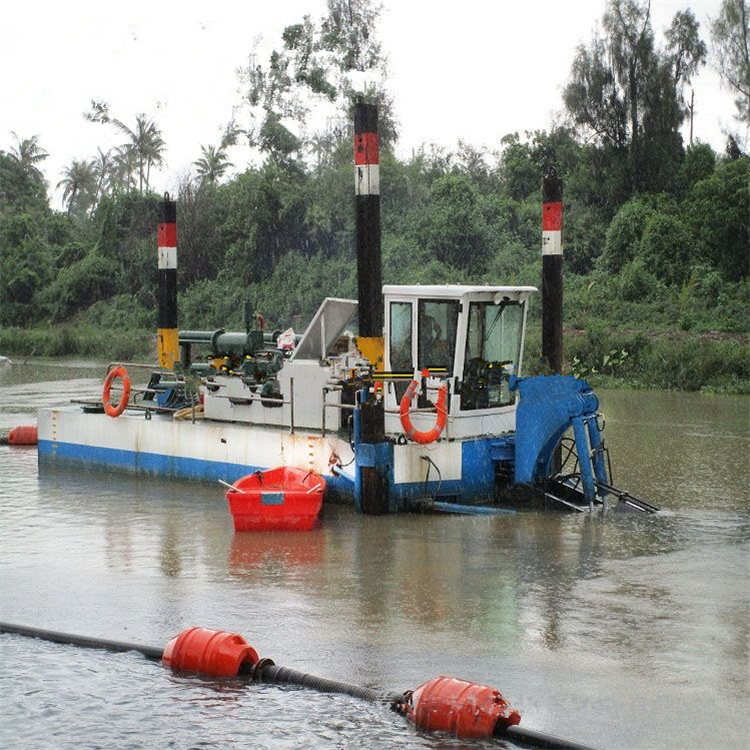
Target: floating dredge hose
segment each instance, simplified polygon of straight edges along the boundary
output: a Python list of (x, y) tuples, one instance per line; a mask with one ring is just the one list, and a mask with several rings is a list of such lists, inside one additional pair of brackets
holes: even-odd
[(344, 694), (371, 702), (391, 704), (402, 699), (403, 695), (396, 693), (390, 693), (331, 680), (304, 673), (288, 668), (276, 665), (270, 660), (260, 660), (270, 662), (266, 664), (259, 663), (260, 669), (258, 673), (260, 682), (272, 684), (291, 684), (303, 686), (320, 692)]
[(142, 654), (151, 660), (161, 661), (164, 649), (160, 648), (131, 643), (99, 639), (53, 631), (34, 628), (8, 623), (0, 623), (0, 633), (12, 634), (39, 639), (60, 644), (73, 645), (78, 647), (111, 651), (116, 652), (126, 652), (135, 651)]
[(402, 694), (371, 689), (319, 677), (277, 665), (270, 659), (258, 657), (257, 652), (240, 635), (203, 628), (189, 628), (173, 639), (163, 648), (76, 635), (0, 622), (0, 633), (19, 635), (67, 645), (118, 652), (137, 652), (174, 670), (194, 672), (213, 677), (241, 677), (269, 684), (292, 684), (323, 692), (344, 694), (372, 702), (387, 704), (422, 730), (449, 732), (460, 738), (494, 737), (511, 740), (521, 746), (551, 750), (594, 750), (589, 746), (518, 726), (520, 714), (509, 706), (496, 689), (448, 677), (438, 677), (411, 691)]

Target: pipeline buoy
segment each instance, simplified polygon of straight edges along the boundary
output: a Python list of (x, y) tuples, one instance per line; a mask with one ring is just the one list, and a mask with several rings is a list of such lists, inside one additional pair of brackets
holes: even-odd
[(36, 425), (25, 425), (23, 426), (17, 426), (11, 429), (8, 434), (8, 444), (17, 446), (26, 445), (38, 445), (38, 430)]
[(213, 677), (234, 677), (238, 675), (241, 666), (248, 661), (251, 667), (258, 663), (260, 657), (241, 635), (206, 628), (192, 627), (182, 632), (168, 643), (164, 650), (162, 662), (165, 666), (178, 671), (190, 671)]
[(493, 737), (498, 729), (519, 724), (521, 718), (519, 712), (511, 708), (499, 691), (494, 688), (450, 677), (440, 676), (425, 683), (406, 696), (400, 711), (421, 730), (447, 732), (458, 738), (467, 739)]

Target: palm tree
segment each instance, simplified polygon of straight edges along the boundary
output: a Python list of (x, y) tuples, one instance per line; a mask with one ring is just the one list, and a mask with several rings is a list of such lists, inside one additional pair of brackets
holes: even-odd
[(98, 148), (98, 152), (92, 163), (97, 180), (96, 195), (97, 202), (103, 194), (113, 187), (112, 183), (114, 176), (114, 158), (111, 151), (103, 152), (101, 148)]
[(129, 139), (117, 149), (115, 160), (118, 164), (118, 170), (129, 190), (131, 186), (131, 178), (137, 167), (139, 193), (149, 188), (151, 166), (161, 166), (164, 162), (163, 154), (166, 148), (161, 131), (155, 121), (149, 120), (145, 114), (136, 115), (135, 127), (131, 129), (122, 121), (110, 115), (109, 105), (106, 101), (92, 100), (90, 112), (83, 114), (88, 121), (106, 124), (112, 124)]
[(202, 157), (193, 163), (202, 182), (206, 182), (212, 185), (216, 185), (218, 181), (233, 164), (228, 158), (225, 147), (222, 145), (217, 148), (213, 146), (201, 146)]
[(161, 132), (154, 120), (149, 120), (145, 114), (138, 114), (136, 118), (135, 128), (131, 129), (123, 122), (114, 118), (110, 120), (129, 140), (119, 148), (129, 150), (129, 161), (137, 166), (139, 193), (149, 188), (151, 166), (161, 166), (164, 162), (163, 153), (166, 148)]
[(97, 174), (93, 163), (86, 160), (73, 160), (70, 165), (63, 170), (61, 180), (56, 186), (63, 189), (62, 203), (67, 205), (67, 209), (69, 214), (86, 212), (95, 202), (97, 189)]
[(164, 162), (163, 153), (166, 149), (166, 145), (164, 141), (160, 130), (154, 121), (148, 121), (144, 115), (140, 115), (136, 117), (138, 138), (137, 143), (137, 151), (139, 156), (140, 164), (145, 166), (145, 189), (148, 190), (149, 186), (151, 166), (161, 166)]
[(123, 188), (126, 192), (130, 192), (135, 189), (136, 185), (135, 175), (137, 168), (137, 161), (134, 149), (128, 144), (115, 148), (112, 160), (113, 162), (111, 170), (110, 182), (113, 189)]
[(222, 134), (220, 145), (218, 148), (211, 146), (201, 146), (202, 157), (193, 163), (202, 183), (207, 182), (215, 186), (230, 167), (235, 165), (228, 158), (227, 151), (229, 147), (236, 145), (240, 136), (244, 134), (243, 130), (238, 127), (232, 118), (226, 126)]
[(34, 134), (31, 138), (21, 139), (14, 131), (10, 133), (18, 142), (16, 147), (11, 147), (11, 156), (21, 164), (25, 171), (41, 177), (41, 172), (36, 165), (40, 163), (49, 156), (48, 152), (39, 146), (38, 140), (39, 136)]

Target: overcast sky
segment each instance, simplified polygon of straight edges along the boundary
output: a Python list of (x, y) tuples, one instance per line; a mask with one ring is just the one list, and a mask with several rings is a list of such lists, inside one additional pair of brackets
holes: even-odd
[[(25, 138), (36, 134), (50, 156), (42, 166), (52, 187), (59, 181), (61, 169), (73, 159), (93, 158), (98, 147), (106, 149), (123, 141), (110, 127), (85, 122), (82, 115), (93, 97), (109, 101), (113, 113), (130, 125), (141, 111), (157, 121), (167, 142), (166, 168), (151, 181), (157, 191), (175, 190), (178, 179), (200, 155), (200, 144), (216, 144), (240, 97), (236, 68), (245, 65), (252, 50), (277, 47), (282, 29), (308, 14), (318, 19), (324, 12), (326, 0), (48, 0), (0, 0), (3, 39), (0, 48), (0, 147), (7, 150), (14, 142), (10, 130)], [(476, 146), (498, 147), (500, 138), (508, 132), (549, 128), (562, 111), (561, 95), (577, 44), (588, 41), (605, 8), (605, 0), (386, 0), (379, 34), (390, 62), (389, 87), (394, 95), (401, 136), (397, 151), (404, 156), (425, 142), (454, 147), (460, 138)], [(696, 108), (695, 137), (722, 151), (726, 140), (721, 129), (735, 129), (733, 100), (709, 65), (694, 81)], [(689, 6), (701, 23), (702, 35), (708, 45), (708, 18), (717, 16), (721, 0), (652, 0), (652, 17), (658, 39), (676, 11)], [(249, 149), (232, 152), (236, 172), (246, 166)]]

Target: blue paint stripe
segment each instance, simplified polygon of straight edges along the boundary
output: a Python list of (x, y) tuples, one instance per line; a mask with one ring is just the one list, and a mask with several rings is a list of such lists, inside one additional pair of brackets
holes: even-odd
[(211, 481), (222, 480), (231, 481), (260, 469), (269, 468), (249, 464), (245, 465), (227, 462), (219, 462), (158, 454), (42, 440), (38, 444), (39, 461), (80, 465), (86, 467), (98, 466), (140, 474)]
[[(40, 440), (38, 446), (39, 464), (64, 464), (88, 469), (99, 467), (136, 474), (144, 474), (161, 477), (172, 477), (210, 482), (220, 480), (232, 482), (241, 477), (259, 470), (265, 470), (272, 467), (246, 464), (212, 461), (202, 459), (178, 457), (142, 452), (138, 452), (69, 443)], [(346, 496), (351, 496), (353, 491), (352, 480), (345, 476), (340, 477), (326, 476), (327, 485)]]
[[(40, 462), (73, 464), (88, 468), (99, 466), (139, 474), (207, 481), (225, 480), (231, 482), (244, 475), (271, 467), (250, 464), (246, 465), (197, 459), (40, 440), (38, 448)], [(439, 498), (449, 498), (465, 503), (491, 500), (494, 493), (494, 462), (491, 448), (498, 438), (465, 441), (462, 446), (462, 480), (430, 481), (426, 489), (424, 482), (392, 484), (391, 504), (393, 510), (407, 508), (411, 500), (432, 496), (439, 491)], [(325, 477), (327, 484), (343, 497), (351, 499), (354, 494), (354, 482), (349, 476), (330, 476)]]

